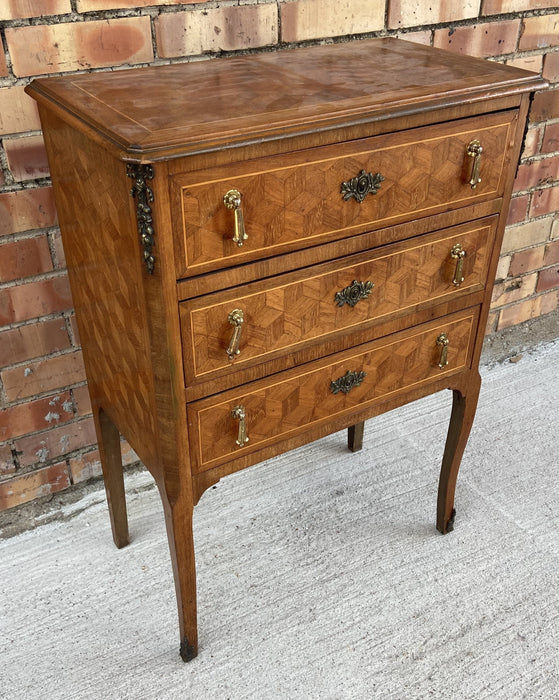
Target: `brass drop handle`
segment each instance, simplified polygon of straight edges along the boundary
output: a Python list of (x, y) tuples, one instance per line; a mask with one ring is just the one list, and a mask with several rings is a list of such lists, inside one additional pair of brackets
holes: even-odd
[(480, 171), (481, 169), (481, 156), (483, 149), (479, 141), (475, 139), (468, 144), (467, 151), (468, 156), (473, 159), (472, 168), (469, 183), (472, 189), (474, 190), (481, 181)]
[(232, 189), (225, 194), (223, 199), (225, 206), (229, 209), (234, 211), (234, 225), (235, 231), (232, 239), (239, 247), (243, 246), (244, 241), (248, 239), (248, 236), (245, 231), (244, 220), (241, 204), (242, 195), (238, 190)]
[(464, 280), (463, 271), (464, 259), (466, 256), (466, 252), (460, 244), (456, 244), (451, 248), (450, 255), (452, 259), (456, 260), (456, 265), (453, 279), (452, 281), (455, 286), (459, 286)]
[(239, 420), (238, 435), (236, 440), (236, 444), (242, 447), (246, 444), (249, 440), (246, 429), (246, 411), (244, 405), (237, 405), (231, 410), (231, 415), (235, 420)]
[(240, 354), (240, 345), (242, 326), (244, 322), (244, 315), (242, 309), (235, 309), (228, 314), (228, 321), (233, 327), (233, 332), (226, 352), (230, 360), (233, 360), (236, 356)]
[(448, 364), (448, 353), (449, 339), (446, 333), (442, 332), (438, 337), (436, 342), (441, 348), (440, 359), (439, 357), (438, 367), (441, 369), (445, 368)]

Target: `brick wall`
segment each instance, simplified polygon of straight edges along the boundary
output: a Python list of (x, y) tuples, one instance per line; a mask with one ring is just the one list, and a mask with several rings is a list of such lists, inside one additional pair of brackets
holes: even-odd
[[(557, 310), (559, 289), (559, 10), (554, 0), (448, 0), (443, 3), (408, 0), (231, 0), (217, 2), (134, 0), (0, 0), (0, 25), (2, 44), (0, 55), (0, 511), (68, 487), (101, 473), (82, 360), (36, 106), (22, 91), (32, 76), (123, 66), (182, 61), (222, 52), (252, 51), (326, 39), (348, 40), (358, 36), (393, 36), (511, 64), (543, 73), (551, 87), (535, 96), (505, 238), (488, 331), (493, 332)], [(135, 454), (124, 444), (125, 462), (135, 461)]]

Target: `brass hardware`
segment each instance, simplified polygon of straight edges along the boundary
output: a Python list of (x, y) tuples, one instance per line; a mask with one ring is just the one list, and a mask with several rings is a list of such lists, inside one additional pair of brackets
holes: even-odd
[(375, 284), (369, 281), (365, 282), (361, 282), (354, 280), (351, 285), (350, 285), (341, 291), (335, 294), (335, 301), (340, 308), (346, 304), (349, 306), (354, 307), (359, 300), (367, 298)]
[(154, 244), (154, 231), (151, 204), (154, 200), (153, 192), (146, 181), (154, 179), (153, 166), (147, 165), (127, 164), (126, 169), (127, 176), (133, 179), (134, 183), (130, 191), (130, 195), (136, 200), (136, 214), (138, 230), (143, 252), (143, 260), (149, 274), (153, 274), (155, 261), (152, 251)]
[(474, 190), (481, 181), (480, 171), (481, 167), (481, 156), (483, 149), (479, 141), (475, 139), (468, 144), (467, 151), (467, 155), (473, 159), (472, 168), (469, 183)]
[(232, 409), (231, 414), (232, 418), (239, 420), (238, 434), (236, 444), (240, 446), (244, 446), (249, 440), (246, 430), (246, 411), (244, 405), (238, 405)]
[(456, 266), (454, 274), (454, 277), (452, 281), (455, 286), (459, 286), (464, 280), (463, 273), (463, 269), (464, 259), (466, 256), (466, 252), (460, 244), (455, 244), (451, 249), (450, 254), (451, 258), (456, 260)]
[(223, 200), (226, 207), (234, 211), (234, 218), (235, 232), (232, 239), (239, 247), (243, 247), (243, 242), (249, 238), (245, 231), (244, 220), (241, 204), (242, 195), (238, 190), (232, 189), (225, 194)]
[(448, 352), (449, 340), (447, 334), (443, 332), (438, 337), (436, 341), (437, 345), (441, 347), (441, 351), (440, 358), (437, 366), (441, 369), (445, 368), (448, 364)]
[(347, 201), (353, 197), (361, 204), (368, 194), (376, 194), (379, 190), (384, 177), (379, 173), (374, 174), (361, 170), (360, 174), (346, 182), (343, 182), (341, 186), (341, 192), (343, 199)]
[(244, 321), (244, 315), (242, 309), (235, 309), (228, 314), (228, 322), (234, 327), (230, 342), (226, 352), (230, 360), (233, 360), (235, 356), (240, 354), (240, 350), (239, 346), (241, 337), (242, 325)]
[(351, 389), (361, 384), (366, 376), (364, 371), (355, 372), (357, 371), (347, 371), (345, 375), (331, 382), (330, 389), (333, 394), (341, 392), (347, 395)]

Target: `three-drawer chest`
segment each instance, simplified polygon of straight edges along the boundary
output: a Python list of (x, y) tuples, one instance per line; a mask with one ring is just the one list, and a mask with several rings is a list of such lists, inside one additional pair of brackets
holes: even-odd
[(443, 534), (453, 528), (455, 480), (474, 416), (480, 384), (478, 365), (505, 220), (532, 92), (545, 86), (538, 76), (513, 68), (394, 39), (377, 39), (178, 64), (34, 80), (28, 91), (39, 104), (91, 397), (115, 542), (120, 547), (129, 541), (119, 443), (122, 433), (154, 476), (163, 502), (179, 609), (181, 654), (185, 661), (197, 655), (196, 582), (192, 527), (193, 508), (205, 489), (227, 475), (346, 427), (350, 451), (361, 448), (365, 419), (442, 389), (453, 390), (453, 407), (439, 480), (437, 527)]

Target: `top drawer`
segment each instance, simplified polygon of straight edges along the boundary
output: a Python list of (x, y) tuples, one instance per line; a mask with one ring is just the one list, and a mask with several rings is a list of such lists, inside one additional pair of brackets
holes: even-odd
[[(179, 174), (172, 178), (173, 216), (178, 277), (189, 276), (302, 248), (416, 218), (431, 215), (502, 195), (517, 111), (508, 111), (330, 146), (233, 164), (227, 167)], [(224, 198), (230, 190), (239, 192), (242, 216), (224, 204)], [(236, 221), (243, 218), (246, 238), (235, 243)], [(475, 141), (483, 148), (480, 156), (468, 155), (476, 150)], [(472, 175), (481, 180), (473, 187), (470, 183)]]

